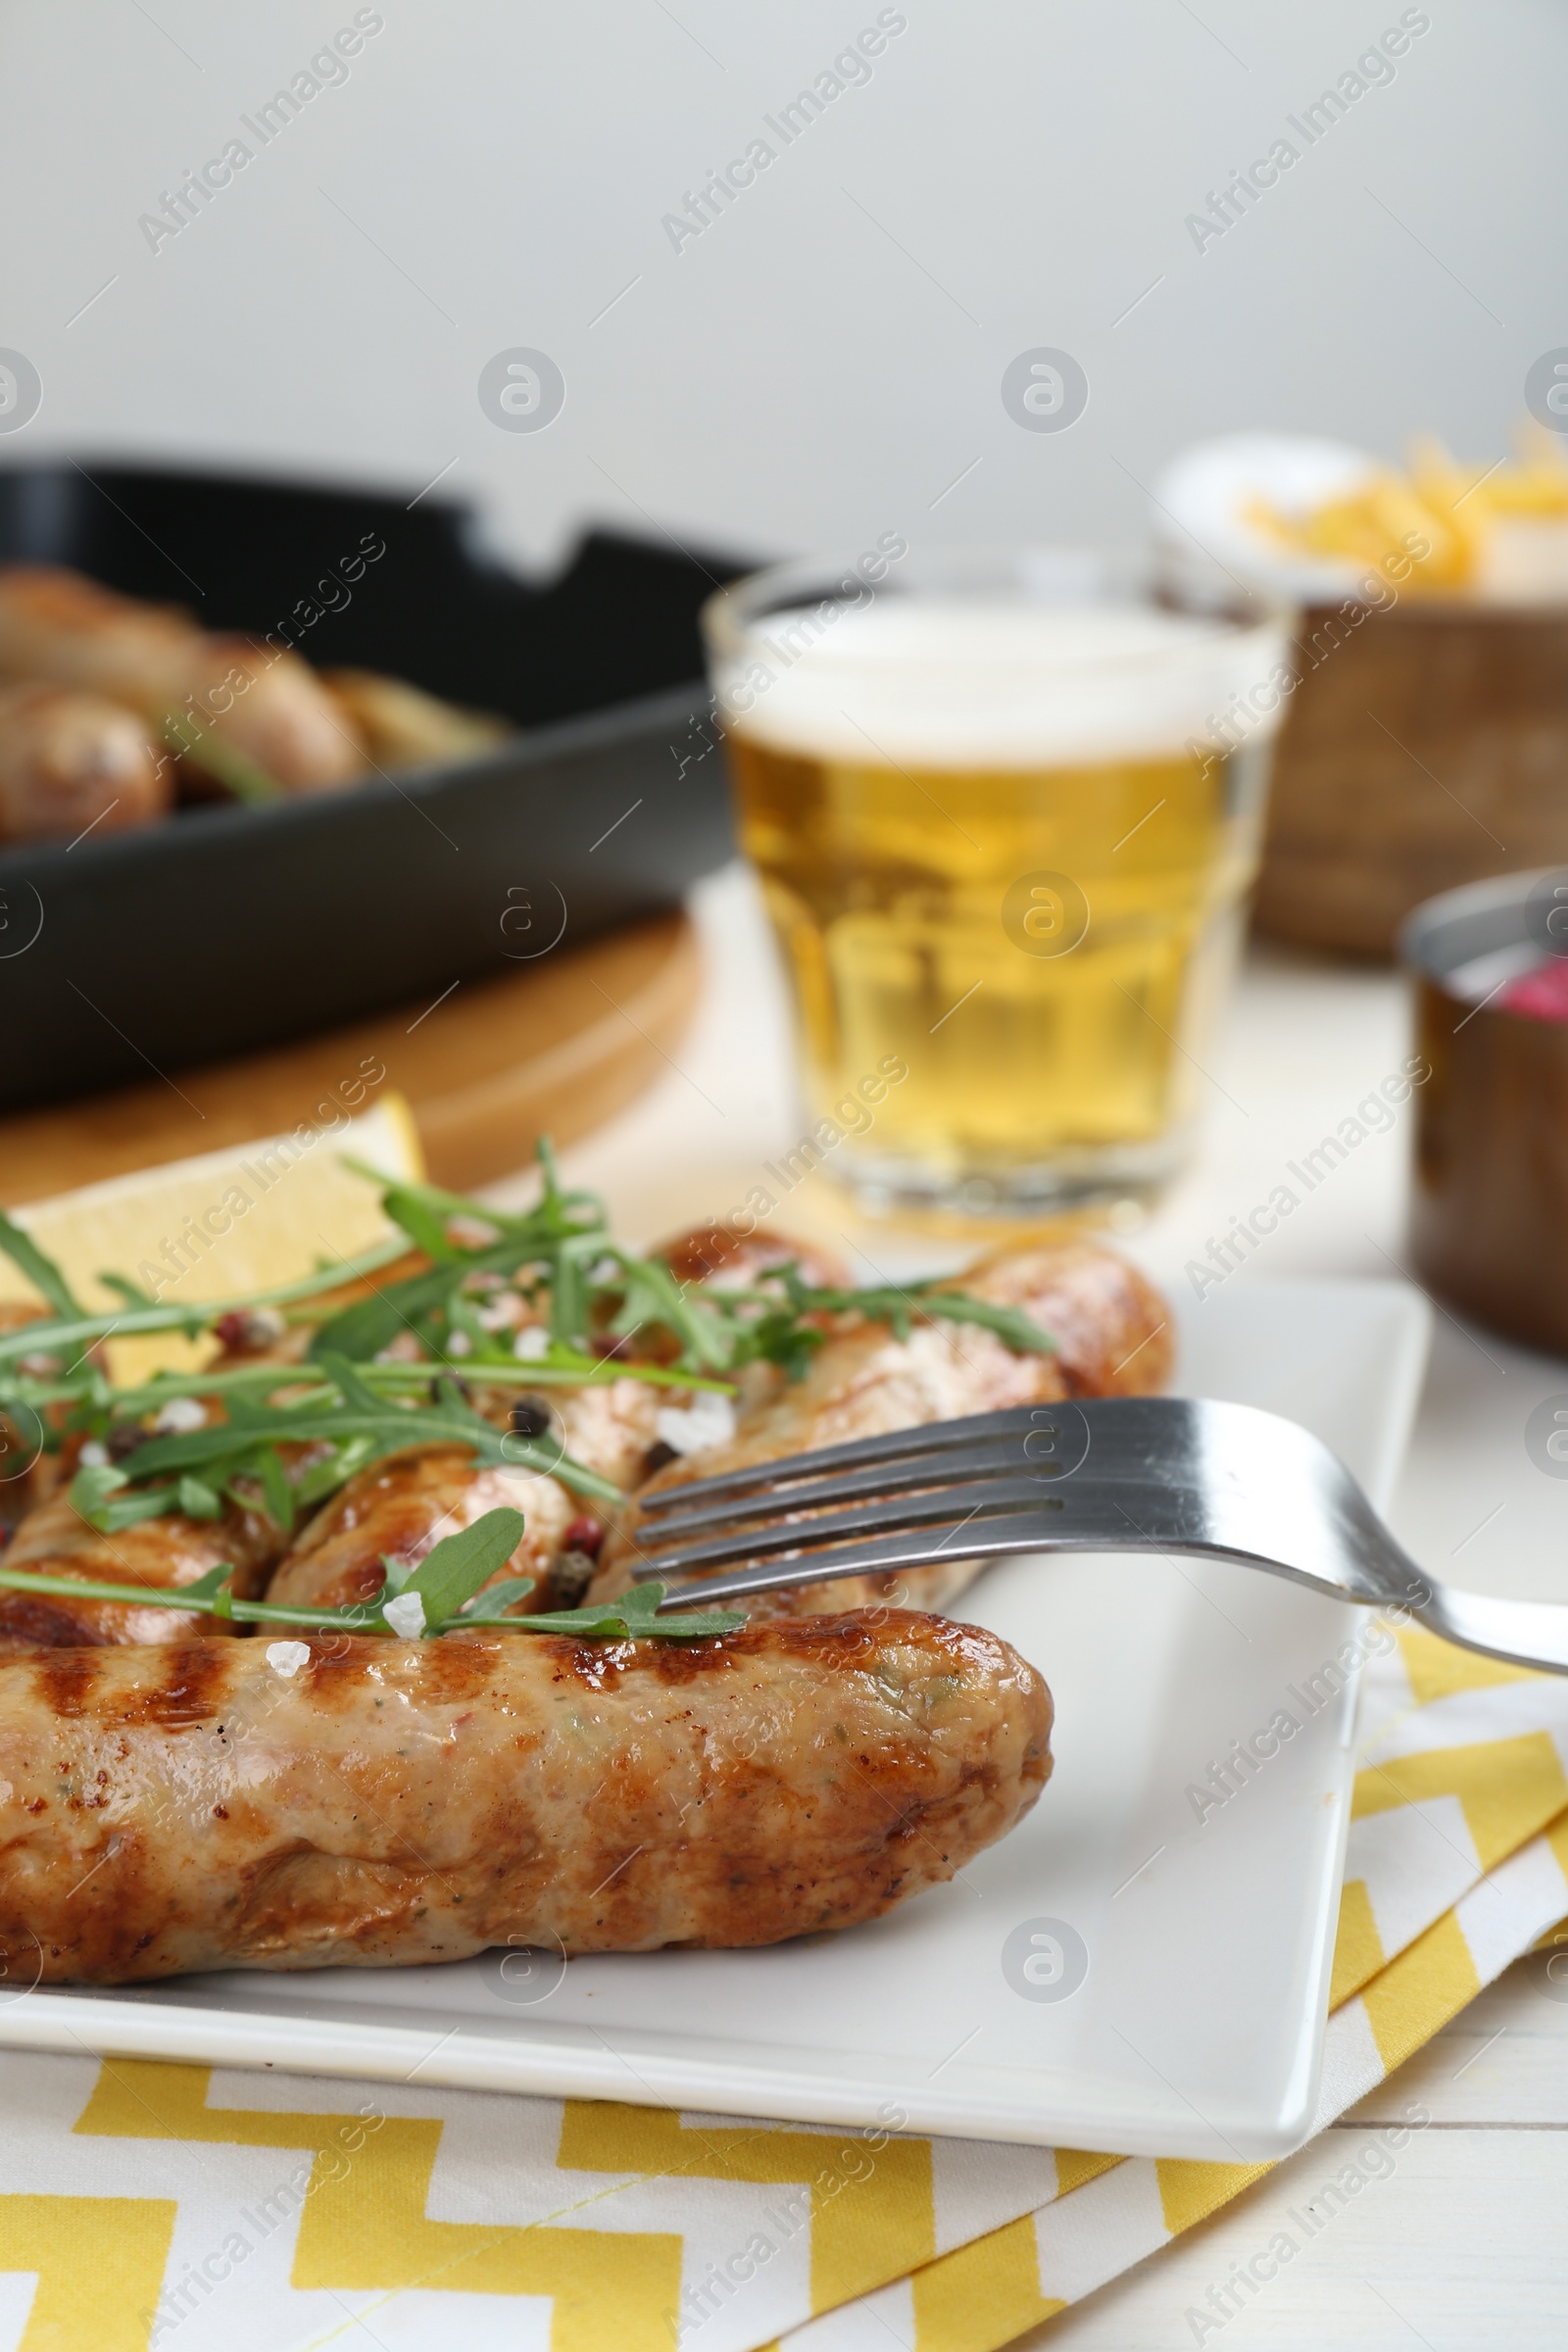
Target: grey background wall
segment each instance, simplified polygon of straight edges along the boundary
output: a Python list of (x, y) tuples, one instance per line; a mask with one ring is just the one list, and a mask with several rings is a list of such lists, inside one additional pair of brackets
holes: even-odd
[[(1556, 0), (1316, 1), (1171, 0), (900, 0), (905, 26), (788, 144), (764, 126), (879, 18), (876, 1), (578, 0), (575, 6), (384, 0), (381, 28), (265, 143), (240, 126), (356, 20), (353, 0), (285, 0), (242, 11), (200, 0), (10, 0), (0, 24), (0, 169), (7, 252), (0, 337), (37, 368), (43, 401), (0, 458), (152, 452), (353, 477), (484, 500), (509, 547), (543, 563), (585, 516), (760, 552), (858, 544), (891, 526), (916, 541), (1040, 534), (1136, 539), (1153, 471), (1192, 436), (1253, 423), (1335, 432), (1394, 453), (1420, 426), (1484, 462), (1503, 449), (1531, 360), (1568, 337), (1561, 178), (1568, 16)], [(1069, 351), (1088, 375), (1089, 407), (1067, 431), (1020, 430), (1000, 390), (1014, 356), (1042, 345)], [(545, 430), (500, 430), (476, 392), (485, 363), (515, 346), (543, 350), (562, 370), (565, 405)], [(1405, 16), (1429, 20), (1391, 70), (1310, 144), (1287, 125)], [(253, 154), (192, 220), (153, 242), (140, 218), (235, 137)], [(1222, 234), (1197, 239), (1187, 218), (1282, 137), (1299, 156)], [(700, 233), (673, 239), (663, 218), (760, 137), (775, 156)]]

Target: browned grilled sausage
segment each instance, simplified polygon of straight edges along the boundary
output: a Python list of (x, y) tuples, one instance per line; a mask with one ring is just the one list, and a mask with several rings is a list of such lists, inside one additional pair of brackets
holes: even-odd
[[(216, 730), (287, 791), (317, 790), (352, 780), (365, 770), (364, 748), (352, 720), (305, 662), (293, 652), (260, 648), (244, 637), (208, 635), (183, 612), (142, 604), (64, 568), (15, 564), (0, 568), (0, 675), (84, 690), (125, 705), (159, 737), (169, 713)], [(193, 764), (189, 757), (179, 763), (184, 776)]]
[[(928, 1321), (900, 1342), (888, 1325), (846, 1316), (805, 1375), (743, 1419), (732, 1444), (670, 1462), (641, 1490), (648, 1494), (754, 1463), (922, 1424), (1076, 1395), (1149, 1394), (1164, 1385), (1172, 1359), (1167, 1311), (1158, 1295), (1126, 1259), (1091, 1241), (1072, 1236), (1028, 1248), (1000, 1250), (942, 1286), (999, 1304), (1020, 1306), (1059, 1344), (1054, 1355), (1014, 1353), (997, 1335), (977, 1325)], [(754, 1600), (753, 1614), (841, 1609), (868, 1605), (890, 1594), (922, 1607), (943, 1607), (971, 1582), (983, 1563), (963, 1563), (801, 1588)], [(604, 1599), (625, 1589), (635, 1551), (635, 1506), (611, 1541), (590, 1596)]]
[(102, 695), (136, 710), (177, 707), (183, 660), (199, 630), (189, 615), (173, 608), (156, 607), (119, 594), (78, 573), (63, 567), (16, 564), (0, 566), (0, 674), (13, 679), (42, 680)]
[[(298, 1536), (276, 1570), (267, 1597), (275, 1603), (314, 1607), (348, 1605), (368, 1598), (381, 1586), (383, 1554), (412, 1567), (437, 1543), (501, 1504), (524, 1512), (524, 1537), (494, 1581), (533, 1577), (536, 1590), (519, 1605), (530, 1614), (560, 1604), (550, 1580), (574, 1526), (597, 1513), (560, 1481), (516, 1467), (480, 1465), (465, 1447), (434, 1447), (393, 1455), (359, 1472)], [(574, 1391), (553, 1391), (554, 1436), (572, 1457), (629, 1490), (639, 1481), (664, 1392), (629, 1377)], [(503, 1421), (515, 1391), (485, 1393)]]
[(780, 1233), (743, 1233), (729, 1222), (710, 1221), (680, 1234), (651, 1252), (665, 1262), (678, 1281), (694, 1284), (710, 1283), (718, 1289), (743, 1287), (760, 1276), (790, 1264), (797, 1265), (804, 1282), (820, 1288), (844, 1287), (850, 1279), (844, 1263), (825, 1248)]
[[(1072, 1394), (1144, 1393), (1164, 1384), (1170, 1355), (1162, 1302), (1133, 1267), (1098, 1245), (1072, 1238), (1036, 1249), (1001, 1250), (953, 1283), (994, 1302), (1024, 1305), (1061, 1344), (1058, 1356), (1021, 1355), (976, 1325), (929, 1324), (900, 1343), (887, 1326), (844, 1318), (803, 1382), (788, 1388), (772, 1375), (757, 1386), (733, 1446), (682, 1457), (646, 1483), (652, 1489), (861, 1435)], [(556, 1604), (549, 1579), (582, 1507), (557, 1481), (481, 1468), (458, 1449), (396, 1456), (360, 1473), (297, 1539), (269, 1588), (269, 1599), (298, 1606), (338, 1606), (365, 1599), (380, 1587), (382, 1554), (413, 1565), (439, 1540), (503, 1501), (524, 1510), (526, 1533), (502, 1576), (533, 1576), (536, 1590), (521, 1606), (532, 1613)], [(630, 1493), (638, 1489), (664, 1393), (632, 1377), (551, 1396), (566, 1450)], [(942, 1569), (823, 1586), (758, 1600), (761, 1614), (845, 1609), (898, 1595), (930, 1607), (944, 1606), (974, 1579), (978, 1564), (963, 1561)], [(597, 1600), (624, 1591), (635, 1548), (635, 1511), (630, 1512), (590, 1591)], [(723, 1228), (701, 1228), (662, 1253), (673, 1265), (734, 1267), (737, 1255), (710, 1240)], [(818, 1260), (812, 1278), (841, 1279), (831, 1261)], [(802, 1258), (802, 1246), (779, 1242), (784, 1258)]]
[[(213, 729), (289, 793), (328, 790), (364, 777), (367, 765), (363, 741), (351, 717), (298, 654), (256, 645), (241, 636), (203, 636), (189, 650), (181, 669), (176, 710)], [(203, 777), (190, 777), (187, 788), (194, 797), (210, 797), (214, 789)], [(192, 760), (181, 760), (182, 775)], [(200, 765), (200, 749), (191, 758)]]
[[(255, 1597), (283, 1542), (272, 1523), (260, 1514), (229, 1506), (220, 1519), (211, 1521), (173, 1515), (150, 1519), (113, 1534), (102, 1534), (81, 1518), (63, 1492), (38, 1505), (21, 1524), (5, 1555), (5, 1565), (60, 1577), (138, 1585), (166, 1592), (193, 1583), (221, 1561), (234, 1566), (233, 1590), (240, 1597)], [(227, 1632), (221, 1622), (197, 1612), (0, 1590), (0, 1657), (38, 1647), (185, 1642), (201, 1632)]]
[(165, 813), (173, 796), (166, 767), (139, 718), (131, 711), (96, 694), (36, 684), (0, 687), (0, 841), (73, 839), (87, 830), (116, 831), (152, 821)]
[(582, 1644), (515, 1633), (421, 1642), (201, 1642), (155, 1649), (77, 1650), (0, 1665), (0, 1939), (9, 1983), (135, 1983), (200, 1969), (419, 1964), (461, 1958), (509, 1940), (579, 1953), (758, 1945), (863, 1921), (955, 1873), (1029, 1810), (1050, 1772), (1051, 1698), (1038, 1673), (997, 1637), (914, 1614), (884, 1612), (781, 1622), (693, 1643)]
[(479, 1465), (466, 1446), (418, 1448), (389, 1456), (361, 1471), (312, 1520), (284, 1556), (267, 1592), (270, 1603), (309, 1607), (337, 1607), (366, 1600), (382, 1587), (384, 1555), (405, 1566), (416, 1566), (439, 1540), (461, 1531), (492, 1508), (507, 1505), (523, 1510), (526, 1532), (498, 1579), (531, 1576), (536, 1580), (532, 1608), (548, 1607), (547, 1583), (550, 1564), (579, 1507), (556, 1481), (506, 1466)]

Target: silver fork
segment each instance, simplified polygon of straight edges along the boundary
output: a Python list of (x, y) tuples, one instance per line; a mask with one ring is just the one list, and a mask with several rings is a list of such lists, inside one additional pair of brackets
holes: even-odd
[(1337, 1456), (1299, 1425), (1251, 1406), (1205, 1400), (1142, 1396), (1039, 1404), (934, 1424), (780, 1459), (650, 1494), (640, 1501), (638, 1581), (700, 1572), (699, 1580), (665, 1592), (661, 1611), (858, 1575), (1021, 1552), (1101, 1550), (1179, 1552), (1237, 1560), (1345, 1601), (1403, 1610), (1448, 1642), (1520, 1665), (1568, 1674), (1568, 1606), (1504, 1599), (1441, 1587), (1400, 1548)]

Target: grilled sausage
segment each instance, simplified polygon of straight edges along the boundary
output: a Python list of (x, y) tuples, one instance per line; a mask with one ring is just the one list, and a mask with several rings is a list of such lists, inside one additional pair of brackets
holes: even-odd
[[(368, 1597), (380, 1587), (382, 1554), (414, 1566), (436, 1542), (500, 1503), (512, 1501), (525, 1513), (524, 1539), (497, 1579), (532, 1575), (536, 1590), (521, 1606), (532, 1614), (557, 1602), (550, 1580), (573, 1525), (585, 1515), (584, 1506), (560, 1483), (514, 1471), (482, 1469), (459, 1450), (434, 1449), (396, 1456), (362, 1471), (299, 1537), (279, 1566), (268, 1595), (274, 1602), (316, 1607), (350, 1605)], [(671, 1401), (668, 1393), (630, 1375), (612, 1382), (549, 1392), (556, 1432), (568, 1454), (629, 1493), (643, 1481), (660, 1408)], [(808, 1262), (810, 1279), (832, 1283), (844, 1278), (834, 1263), (784, 1239), (758, 1248), (719, 1226), (704, 1226), (660, 1250), (679, 1278), (695, 1284), (721, 1271), (744, 1280), (782, 1262)], [(484, 1389), (482, 1370), (475, 1377), (479, 1407), (504, 1424), (515, 1390)], [(300, 1335), (291, 1335), (296, 1355), (303, 1349)]]
[(173, 795), (166, 767), (135, 713), (96, 694), (33, 684), (0, 688), (0, 840), (13, 842), (74, 837), (89, 829), (116, 831), (152, 821), (165, 813)]
[[(260, 647), (241, 636), (203, 636), (189, 649), (181, 669), (179, 694), (172, 708), (216, 733), (253, 761), (276, 784), (292, 794), (329, 789), (363, 778), (367, 766), (363, 741), (351, 718), (298, 654)], [(186, 784), (190, 797), (212, 797), (217, 788), (204, 773)], [(182, 771), (202, 759), (199, 749), (180, 762)]]
[[(902, 1343), (885, 1324), (848, 1316), (803, 1377), (744, 1419), (732, 1445), (684, 1457), (661, 1470), (641, 1492), (661, 1491), (747, 1465), (926, 1423), (1077, 1395), (1149, 1394), (1165, 1384), (1171, 1360), (1167, 1311), (1154, 1289), (1125, 1260), (1094, 1242), (1072, 1237), (1028, 1248), (1001, 1250), (938, 1288), (1023, 1309), (1058, 1342), (1054, 1355), (1019, 1354), (982, 1326), (937, 1322), (917, 1325)], [(961, 1563), (849, 1580), (755, 1597), (753, 1615), (863, 1607), (891, 1594), (919, 1607), (942, 1608), (974, 1579), (984, 1562)], [(590, 1597), (607, 1598), (625, 1589), (636, 1550), (635, 1507), (609, 1545)]]
[(0, 675), (81, 689), (125, 705), (158, 736), (171, 712), (215, 729), (287, 791), (315, 790), (346, 782), (364, 773), (364, 748), (352, 721), (305, 662), (293, 652), (260, 648), (242, 636), (211, 636), (180, 611), (142, 604), (65, 568), (15, 564), (0, 568)]
[(754, 1946), (867, 1920), (956, 1872), (1028, 1811), (1050, 1772), (1051, 1698), (1037, 1672), (996, 1636), (917, 1615), (884, 1612), (782, 1622), (692, 1643), (578, 1644), (556, 1637), (464, 1635), (412, 1643), (348, 1639), (67, 1652), (0, 1666), (0, 1940), (9, 1982), (125, 1984), (217, 1968), (419, 1964), (461, 1958), (507, 1940), (578, 1953)]
[[(927, 1324), (900, 1343), (886, 1326), (856, 1320), (827, 1343), (804, 1381), (788, 1387), (770, 1372), (755, 1386), (734, 1446), (682, 1457), (647, 1482), (650, 1490), (850, 1438), (1070, 1394), (1145, 1393), (1163, 1384), (1170, 1363), (1163, 1306), (1128, 1262), (1095, 1244), (1074, 1239), (1041, 1248), (999, 1251), (951, 1284), (996, 1302), (1024, 1305), (1059, 1342), (1057, 1356), (1019, 1355), (990, 1332), (972, 1325)], [(520, 1606), (531, 1613), (558, 1604), (549, 1580), (582, 1507), (557, 1481), (481, 1468), (458, 1449), (394, 1456), (360, 1473), (297, 1539), (269, 1588), (270, 1600), (299, 1606), (339, 1606), (366, 1599), (380, 1586), (382, 1554), (415, 1565), (436, 1541), (505, 1500), (524, 1510), (526, 1533), (501, 1577), (533, 1576), (536, 1590)], [(664, 1393), (630, 1376), (611, 1384), (551, 1393), (565, 1450), (630, 1492), (639, 1489)], [(929, 1607), (942, 1607), (974, 1580), (979, 1564), (959, 1562), (938, 1569), (844, 1582), (758, 1599), (754, 1610), (766, 1615), (868, 1605), (894, 1594)], [(710, 1265), (750, 1278), (770, 1264), (807, 1256), (797, 1244), (770, 1245), (767, 1253), (741, 1259), (721, 1228), (703, 1228), (660, 1252), (691, 1278)], [(595, 1600), (624, 1592), (636, 1553), (634, 1510), (625, 1515), (590, 1592)], [(813, 1280), (841, 1278), (829, 1260), (810, 1267)]]
[(691, 1229), (662, 1245), (652, 1253), (665, 1262), (678, 1281), (691, 1284), (709, 1284), (719, 1290), (740, 1288), (756, 1282), (759, 1277), (787, 1265), (797, 1265), (804, 1282), (821, 1288), (844, 1287), (851, 1279), (843, 1262), (823, 1247), (783, 1234), (743, 1233), (731, 1222), (710, 1221)]
[[(560, 1604), (550, 1580), (574, 1526), (595, 1513), (559, 1481), (518, 1467), (479, 1465), (465, 1447), (433, 1447), (390, 1456), (358, 1473), (299, 1535), (278, 1566), (267, 1595), (274, 1603), (313, 1607), (343, 1606), (368, 1598), (381, 1586), (383, 1555), (414, 1567), (437, 1542), (504, 1503), (524, 1513), (524, 1534), (509, 1561), (491, 1582), (532, 1576), (536, 1590), (519, 1605), (530, 1614)], [(555, 1435), (572, 1457), (630, 1490), (640, 1477), (664, 1393), (631, 1377), (575, 1391), (552, 1392)], [(502, 1419), (514, 1392), (491, 1392)]]
[[(42, 1502), (24, 1518), (5, 1555), (5, 1565), (60, 1577), (133, 1584), (168, 1592), (192, 1583), (222, 1561), (234, 1566), (233, 1590), (239, 1597), (255, 1597), (283, 1542), (267, 1517), (229, 1505), (220, 1519), (208, 1521), (176, 1515), (149, 1519), (111, 1535), (100, 1533), (79, 1516), (65, 1493)], [(0, 1658), (43, 1646), (167, 1644), (228, 1629), (204, 1613), (0, 1590)]]
[(438, 1541), (465, 1528), (491, 1509), (507, 1504), (524, 1512), (525, 1531), (515, 1550), (495, 1581), (531, 1575), (535, 1580), (534, 1609), (547, 1606), (546, 1586), (551, 1562), (579, 1507), (557, 1481), (506, 1466), (479, 1465), (466, 1446), (417, 1448), (381, 1459), (357, 1474), (312, 1520), (284, 1556), (267, 1592), (270, 1603), (307, 1607), (337, 1607), (366, 1600), (381, 1588), (383, 1554), (408, 1567), (416, 1565)]
[(0, 674), (13, 679), (39, 680), (100, 694), (137, 710), (177, 708), (184, 658), (200, 631), (187, 613), (120, 595), (85, 576), (63, 567), (15, 564), (0, 566)]

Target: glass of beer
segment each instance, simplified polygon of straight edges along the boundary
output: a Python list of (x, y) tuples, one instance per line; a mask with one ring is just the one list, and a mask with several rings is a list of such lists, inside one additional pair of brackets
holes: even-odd
[(1234, 604), (1194, 606), (1120, 560), (1062, 549), (913, 554), (894, 533), (854, 563), (784, 564), (711, 598), (703, 619), (745, 849), (758, 870), (793, 988), (819, 1161), (876, 1213), (902, 1205), (1021, 1216), (1154, 1196), (1180, 1163), (1203, 1093), (1211, 1028), (1234, 963), (1259, 853), (1271, 738), (1291, 683), (1288, 612), (1238, 592)]

